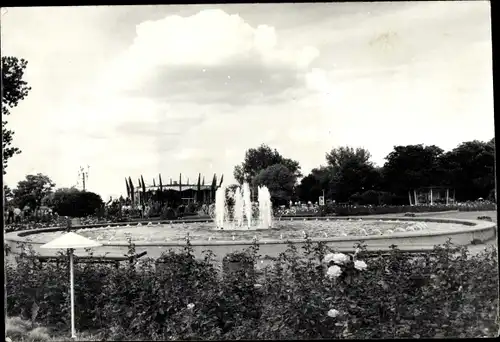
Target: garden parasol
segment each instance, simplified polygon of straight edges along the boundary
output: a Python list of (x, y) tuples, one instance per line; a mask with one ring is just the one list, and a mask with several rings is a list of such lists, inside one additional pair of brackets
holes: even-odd
[(74, 283), (73, 260), (73, 253), (74, 249), (97, 247), (102, 246), (101, 244), (97, 242), (72, 232), (69, 232), (39, 247), (45, 249), (67, 249), (68, 251), (70, 263), (70, 291), (71, 313), (71, 338), (76, 339), (75, 327), (74, 308)]

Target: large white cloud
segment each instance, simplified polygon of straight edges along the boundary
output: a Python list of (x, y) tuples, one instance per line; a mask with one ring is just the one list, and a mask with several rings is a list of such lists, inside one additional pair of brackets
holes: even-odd
[(220, 9), (202, 11), (190, 17), (168, 16), (160, 20), (143, 22), (136, 27), (137, 34), (132, 45), (115, 60), (108, 70), (104, 70), (100, 84), (104, 94), (125, 92), (129, 96), (138, 96), (178, 102), (187, 101), (205, 103), (217, 102), (222, 103), (246, 103), (278, 96), (282, 92), (299, 85), (299, 76), (308, 70), (309, 65), (320, 55), (318, 49), (312, 46), (304, 46), (300, 48), (291, 48), (279, 43), (276, 31), (273, 27), (265, 25), (252, 27), (238, 15), (229, 15)]

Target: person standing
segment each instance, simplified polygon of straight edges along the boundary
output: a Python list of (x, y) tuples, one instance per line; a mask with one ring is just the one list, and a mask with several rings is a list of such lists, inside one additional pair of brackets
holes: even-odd
[(14, 221), (14, 209), (11, 207), (9, 207), (8, 212), (7, 224), (13, 223)]

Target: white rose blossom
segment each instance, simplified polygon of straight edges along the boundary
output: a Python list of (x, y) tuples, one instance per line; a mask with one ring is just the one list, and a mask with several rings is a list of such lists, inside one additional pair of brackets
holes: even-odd
[(330, 317), (334, 318), (340, 315), (340, 312), (338, 310), (334, 309), (330, 309), (327, 314)]
[(191, 310), (196, 306), (192, 303), (189, 303), (187, 306), (188, 309)]
[(354, 267), (358, 270), (362, 271), (366, 269), (367, 268), (367, 264), (363, 261), (359, 260), (356, 260), (354, 263)]
[(327, 277), (331, 278), (330, 279), (339, 277), (342, 273), (342, 271), (340, 267), (336, 265), (332, 266), (330, 266), (327, 271)]
[(324, 258), (324, 262), (328, 264), (328, 263), (332, 261), (337, 264), (344, 264), (350, 260), (350, 258), (346, 255), (342, 253), (328, 253)]

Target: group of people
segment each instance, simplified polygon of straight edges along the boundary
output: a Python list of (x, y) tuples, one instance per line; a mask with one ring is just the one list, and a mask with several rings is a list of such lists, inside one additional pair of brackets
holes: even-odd
[(23, 212), (21, 209), (17, 208), (9, 207), (7, 211), (7, 216), (5, 221), (7, 224), (16, 223), (20, 223), (23, 216)]

